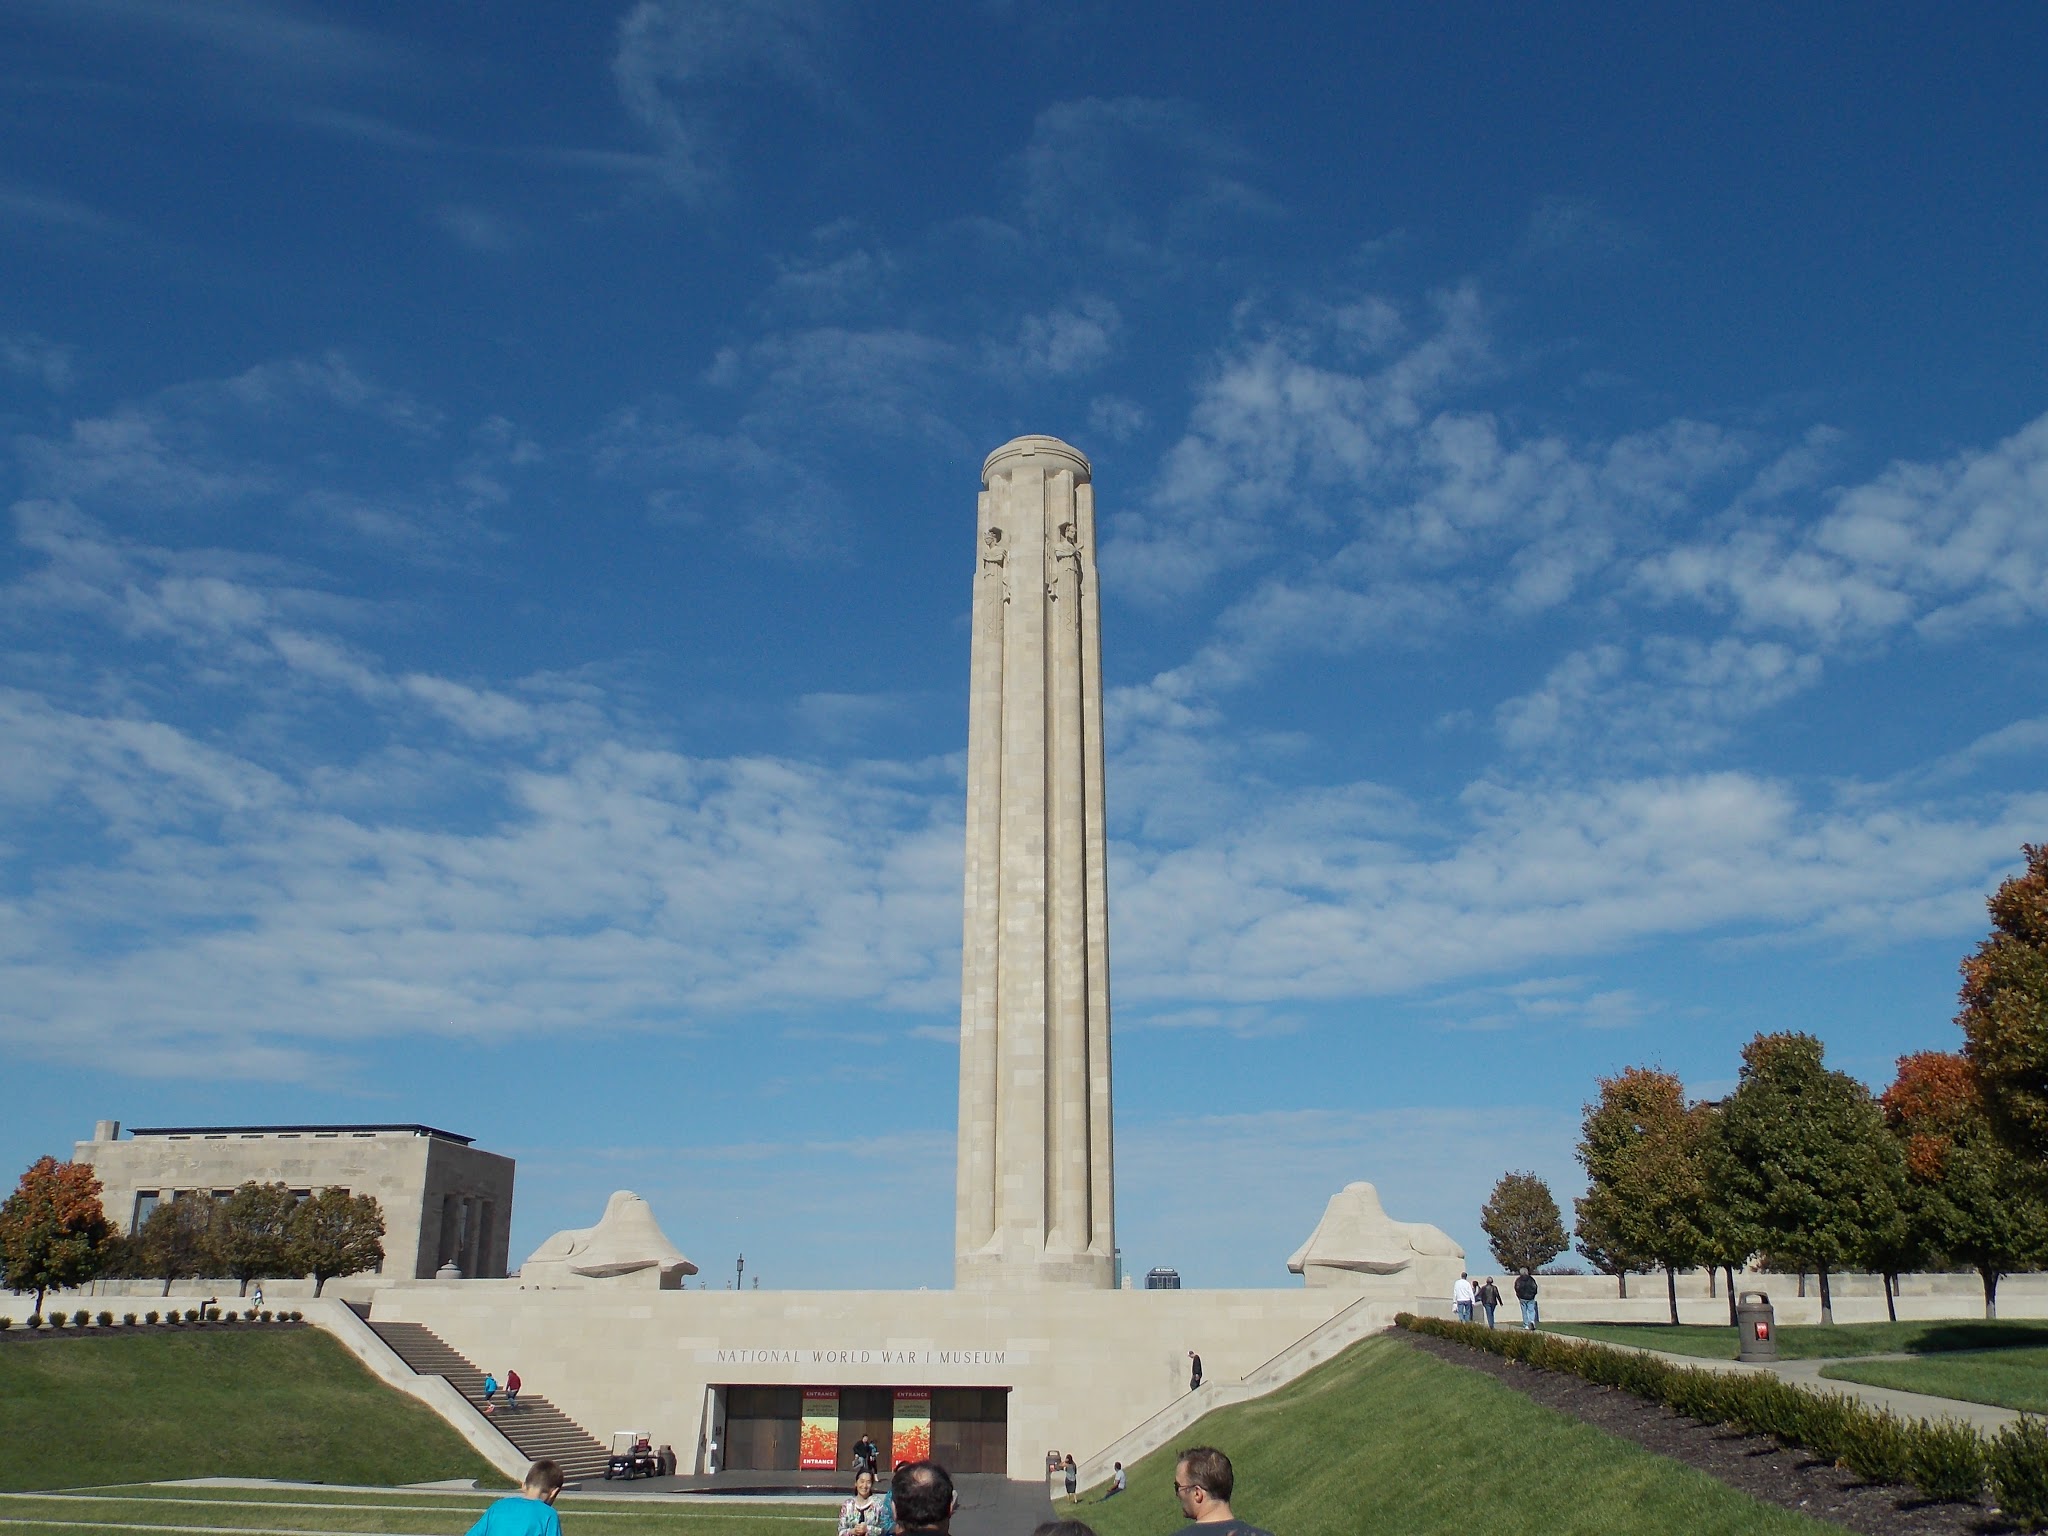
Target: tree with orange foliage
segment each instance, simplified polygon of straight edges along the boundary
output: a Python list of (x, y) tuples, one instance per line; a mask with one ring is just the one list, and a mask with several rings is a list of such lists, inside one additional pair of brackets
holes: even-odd
[(1964, 1056), (1940, 1052), (1922, 1052), (1899, 1059), (1897, 1079), (1879, 1100), (1888, 1126), (1902, 1143), (1907, 1173), (1907, 1205), (1911, 1226), (1922, 1243), (1953, 1261), (1968, 1264), (1982, 1277), (1986, 1318), (1996, 1317), (1996, 1287), (2002, 1275), (2029, 1268), (2048, 1255), (2048, 1211), (2023, 1160), (1998, 1135), (1987, 1112), (1977, 1076)]
[(2014, 1149), (2032, 1161), (2037, 1179), (2048, 1154), (2048, 845), (2024, 845), (2026, 872), (2004, 881), (1987, 902), (1994, 930), (1962, 966), (1961, 1011), (1956, 1019), (1966, 1035), (1964, 1054), (1976, 1073), (1984, 1105), (1994, 1125)]
[(90, 1165), (60, 1162), (46, 1154), (25, 1171), (15, 1192), (0, 1204), (0, 1266), (7, 1288), (18, 1293), (35, 1292), (35, 1313), (41, 1314), (46, 1291), (80, 1285), (97, 1275), (112, 1231), (101, 1204), (101, 1185)]

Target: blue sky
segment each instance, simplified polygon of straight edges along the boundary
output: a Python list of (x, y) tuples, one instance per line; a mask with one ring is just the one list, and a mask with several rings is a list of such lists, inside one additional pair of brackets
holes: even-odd
[(633, 1187), (716, 1284), (740, 1251), (768, 1287), (949, 1282), (967, 630), (975, 477), (985, 452), (1021, 431), (1058, 433), (1092, 456), (1103, 523), (1120, 1231), (1127, 1267), (1175, 1264), (1193, 1284), (1272, 1284), (1336, 1187), (1358, 1178), (1482, 1252), (1476, 1208), (1500, 1171), (1534, 1167), (1571, 1193), (1577, 1112), (1598, 1074), (1652, 1062), (1715, 1094), (1755, 1031), (1801, 1027), (1879, 1087), (1902, 1051), (1954, 1045), (1955, 964), (1984, 932), (1983, 897), (2048, 830), (2048, 105), (2048, 15), (2037, 6), (1720, 8), (1698, 19), (1611, 8), (681, 4), (459, 7), (234, 0), (12, 0), (0, 6), (0, 952), (1, 1162), (67, 1149), (94, 1121), (425, 1120), (519, 1157), (518, 1253)]

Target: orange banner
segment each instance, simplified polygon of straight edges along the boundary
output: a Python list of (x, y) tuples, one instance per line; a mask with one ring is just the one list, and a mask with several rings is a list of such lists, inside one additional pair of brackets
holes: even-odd
[(931, 1453), (931, 1400), (929, 1391), (898, 1390), (894, 1393), (891, 1467), (928, 1460)]
[(799, 1440), (799, 1465), (801, 1469), (833, 1470), (837, 1464), (839, 1395), (836, 1389), (804, 1389)]

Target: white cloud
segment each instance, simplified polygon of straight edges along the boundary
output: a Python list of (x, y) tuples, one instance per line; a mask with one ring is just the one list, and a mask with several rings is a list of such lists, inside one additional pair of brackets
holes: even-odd
[(1836, 492), (1829, 512), (1810, 525), (1741, 515), (1716, 535), (1646, 557), (1637, 568), (1637, 581), (1653, 599), (1690, 601), (1729, 613), (1743, 627), (1793, 630), (1830, 644), (1874, 637), (1910, 624), (1936, 636), (1979, 625), (2020, 623), (2048, 611), (2048, 416), (2042, 416), (1992, 448), (1966, 450), (1938, 463), (1897, 461), (1871, 480)]
[(1633, 650), (1609, 643), (1572, 653), (1554, 666), (1539, 689), (1498, 705), (1494, 718), (1502, 741), (1515, 753), (1572, 752), (1581, 760), (1681, 760), (1723, 744), (1741, 722), (1819, 684), (1823, 670), (1820, 658), (1774, 642), (1722, 637), (1708, 642), (1688, 637), (1648, 636)]

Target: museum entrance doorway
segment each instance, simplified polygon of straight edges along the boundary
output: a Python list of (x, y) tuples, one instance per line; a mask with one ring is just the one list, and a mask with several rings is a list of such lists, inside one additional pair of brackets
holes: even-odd
[(722, 1471), (814, 1471), (852, 1478), (854, 1445), (865, 1435), (877, 1446), (884, 1481), (895, 1462), (930, 1458), (954, 1473), (1007, 1473), (1008, 1388), (806, 1387), (730, 1384), (716, 1389), (723, 1400)]

